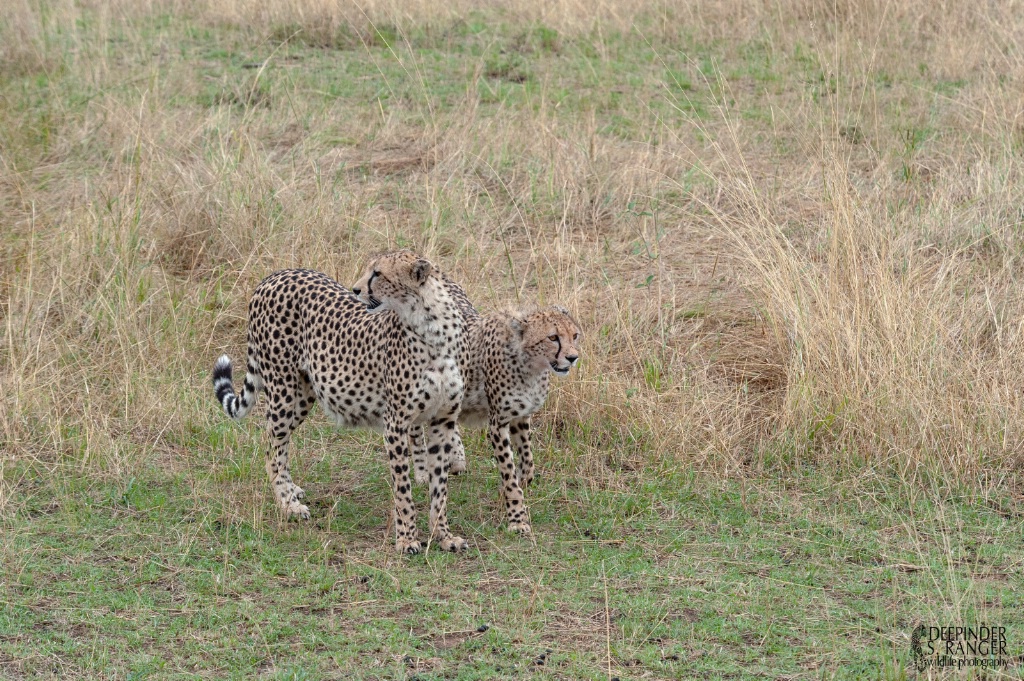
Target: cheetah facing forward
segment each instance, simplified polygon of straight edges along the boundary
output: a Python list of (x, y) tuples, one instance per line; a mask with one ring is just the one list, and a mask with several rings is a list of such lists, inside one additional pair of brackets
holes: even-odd
[[(488, 427), (489, 437), (500, 472), (509, 530), (523, 534), (531, 533), (522, 490), (534, 479), (534, 467), (530, 443), (531, 415), (541, 408), (548, 393), (550, 372), (564, 376), (579, 359), (580, 327), (565, 308), (554, 306), (532, 311), (479, 316), (462, 288), (445, 277), (445, 284), (463, 316), (465, 325), (463, 353), (460, 357), (460, 369), (464, 380), (465, 390), (459, 421), (466, 425)], [(429, 479), (426, 451), (414, 444), (415, 476), (417, 483)], [(464, 467), (464, 453), (461, 448), (452, 451), (452, 468)], [(512, 445), (519, 452), (518, 463), (513, 463)]]
[(407, 554), (421, 551), (411, 490), (408, 439), (411, 428), (426, 429), (428, 442), (431, 532), (441, 549), (459, 551), (468, 545), (463, 539), (450, 533), (447, 521), (447, 460), (461, 444), (455, 426), (463, 395), (463, 385), (457, 362), (463, 323), (451, 296), (431, 263), (405, 250), (374, 259), (352, 293), (322, 273), (306, 270), (284, 270), (269, 275), (255, 290), (249, 305), (247, 374), (241, 396), (233, 392), (230, 358), (222, 355), (214, 367), (213, 384), (226, 415), (239, 420), (249, 412), (260, 389), (268, 393), (267, 429), (271, 442), (265, 465), (278, 503), (287, 513), (309, 519), (309, 509), (299, 501), (305, 494), (292, 480), (287, 462), (290, 435), (303, 421), (316, 401), (340, 425), (375, 428), (384, 431), (392, 479), (396, 549)]

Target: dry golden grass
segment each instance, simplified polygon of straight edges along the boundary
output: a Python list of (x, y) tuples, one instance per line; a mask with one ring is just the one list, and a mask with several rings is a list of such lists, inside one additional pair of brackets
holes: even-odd
[[(0, 223), (3, 229), (0, 298), (4, 335), (0, 389), (5, 456), (118, 474), (218, 419), (207, 383), (208, 366), (222, 350), (242, 354), (248, 292), (273, 269), (308, 265), (351, 284), (368, 252), (408, 244), (447, 267), (485, 310), (518, 301), (561, 302), (571, 308), (589, 333), (580, 373), (557, 385), (542, 420), (565, 449), (565, 465), (612, 485), (616, 470), (640, 470), (653, 456), (726, 475), (799, 461), (894, 470), (911, 479), (926, 471), (955, 482), (1003, 485), (1022, 465), (1021, 209), (1022, 13), (1018, 4), (838, 2), (759, 3), (547, 2), (524, 0), (499, 6), (474, 0), (447, 2), (40, 2), (13, 0), (0, 9)], [(463, 94), (437, 93), (416, 44), (450, 40), (450, 32), (473, 20), (552, 29), (552, 51), (571, 56), (589, 45), (596, 63), (613, 63), (622, 51), (646, 46), (662, 64), (630, 81), (567, 103), (558, 64), (538, 61), (529, 74), (534, 87), (519, 105), (484, 103), (480, 95), (500, 86), (500, 69), (482, 58), (465, 73)], [(381, 64), (378, 99), (325, 101), (289, 72), (288, 47), (297, 44), (369, 54)], [(182, 47), (147, 29), (166, 16), (229, 32), (251, 68), (200, 77), (175, 61)], [(619, 111), (633, 120), (632, 134), (615, 135), (610, 122)], [(767, 56), (762, 75), (745, 55), (753, 46)], [(715, 46), (707, 61), (692, 45)]]

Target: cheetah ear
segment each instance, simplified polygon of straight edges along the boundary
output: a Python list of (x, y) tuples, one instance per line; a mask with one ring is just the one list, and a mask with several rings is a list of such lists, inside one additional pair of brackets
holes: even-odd
[(412, 266), (411, 271), (414, 281), (419, 285), (424, 284), (433, 271), (433, 267), (431, 263), (424, 259), (420, 258), (415, 261)]
[(567, 308), (559, 305), (552, 305), (550, 309), (564, 316), (578, 326), (578, 324), (575, 319), (572, 315)]
[(514, 316), (510, 316), (508, 324), (510, 329), (514, 332), (521, 338), (523, 337), (527, 328), (527, 324), (524, 320)]

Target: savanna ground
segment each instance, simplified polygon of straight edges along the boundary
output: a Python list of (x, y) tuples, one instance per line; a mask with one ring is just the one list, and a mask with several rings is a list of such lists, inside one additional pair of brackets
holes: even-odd
[[(1006, 626), (1011, 655), (1024, 653), (1022, 488), (1024, 325), (1024, 8), (1018, 2), (633, 2), (396, 2), (7, 0), (0, 9), (0, 425), (0, 678), (549, 679), (792, 678), (927, 678), (908, 667), (912, 626), (990, 623)], [(386, 520), (390, 497), (378, 434), (338, 431), (316, 413), (298, 433), (292, 467), (311, 500), (312, 522), (285, 522), (274, 509), (264, 474), (260, 414), (231, 424), (214, 401), (207, 372), (220, 352), (243, 357), (246, 299), (260, 278), (279, 267), (314, 266), (351, 285), (369, 254), (398, 245), (417, 249), (452, 272), (485, 311), (522, 301), (568, 305), (588, 332), (581, 367), (556, 384), (538, 423), (539, 481), (527, 492), (536, 538), (524, 541), (502, 530), (496, 473), (479, 432), (467, 434), (471, 472), (453, 481), (450, 518), (472, 545), (467, 555), (394, 556)], [(1020, 665), (988, 677), (1019, 678)]]

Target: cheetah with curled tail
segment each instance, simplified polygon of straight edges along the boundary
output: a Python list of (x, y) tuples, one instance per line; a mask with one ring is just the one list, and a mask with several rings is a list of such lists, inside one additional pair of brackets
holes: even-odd
[(278, 503), (287, 514), (309, 519), (309, 509), (300, 502), (305, 493), (290, 478), (288, 452), (291, 433), (304, 421), (315, 402), (340, 425), (372, 428), (384, 431), (392, 483), (396, 548), (402, 553), (417, 553), (422, 549), (416, 530), (416, 513), (411, 493), (409, 430), (426, 431), (430, 473), (430, 530), (440, 548), (457, 552), (467, 547), (466, 541), (450, 532), (447, 520), (447, 460), (461, 444), (455, 427), (464, 391), (457, 361), (463, 325), (461, 316), (432, 264), (408, 251), (398, 251), (375, 258), (351, 293), (324, 274), (309, 270), (285, 270), (273, 273), (256, 287), (249, 305), (247, 373), (241, 395), (234, 394), (230, 360), (225, 354), (214, 364), (213, 383), (218, 400), (229, 417), (240, 420), (253, 407), (258, 390), (268, 393), (267, 430), (271, 441), (265, 465)]
[[(550, 372), (564, 377), (577, 362), (582, 335), (578, 324), (565, 308), (557, 306), (480, 316), (460, 286), (445, 277), (444, 282), (464, 319), (464, 345), (459, 365), (466, 389), (458, 422), (470, 426), (486, 426), (501, 477), (501, 495), (504, 499), (509, 530), (523, 535), (532, 533), (522, 491), (534, 478), (534, 465), (530, 441), (531, 417), (545, 402), (549, 387)], [(425, 482), (430, 476), (426, 451), (417, 443), (418, 431), (413, 430), (416, 482)], [(464, 450), (453, 449), (451, 471), (465, 470)], [(512, 446), (519, 454), (518, 462), (513, 459)]]

